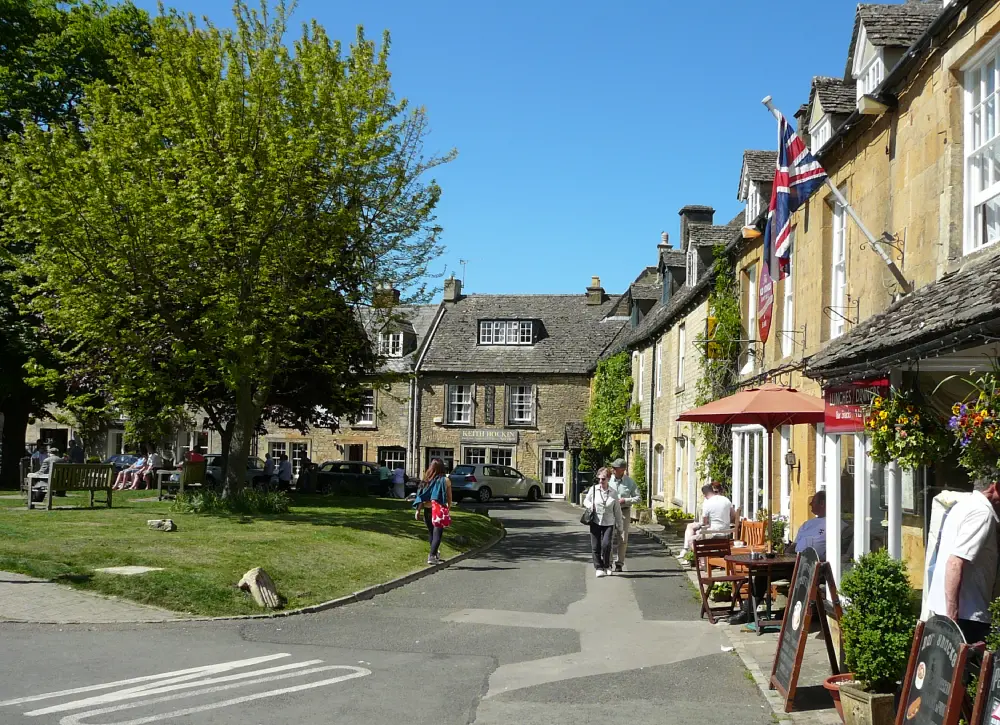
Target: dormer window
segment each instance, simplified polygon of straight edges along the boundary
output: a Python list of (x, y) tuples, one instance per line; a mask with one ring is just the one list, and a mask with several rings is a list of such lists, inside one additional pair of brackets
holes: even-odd
[(696, 284), (698, 273), (698, 257), (696, 248), (693, 245), (689, 247), (687, 254), (686, 277), (686, 284), (690, 286)]
[(403, 332), (383, 332), (379, 334), (379, 354), (384, 357), (393, 357), (397, 358), (403, 356)]
[(479, 322), (479, 345), (532, 345), (534, 341), (534, 320), (484, 320)]
[(810, 142), (810, 150), (815, 154), (829, 141), (832, 135), (832, 122), (829, 114), (824, 114), (816, 123), (811, 126), (809, 130)]
[(756, 220), (762, 209), (762, 199), (757, 184), (750, 182), (747, 196), (747, 206), (745, 218), (748, 224), (752, 224), (754, 220)]
[(884, 64), (880, 50), (876, 55), (868, 61), (855, 78), (856, 82), (856, 96), (859, 101), (863, 96), (874, 93), (875, 89), (880, 85), (884, 77)]

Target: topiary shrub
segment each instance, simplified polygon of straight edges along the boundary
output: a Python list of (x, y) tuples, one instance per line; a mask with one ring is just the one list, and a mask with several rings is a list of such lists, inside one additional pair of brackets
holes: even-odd
[(840, 592), (847, 601), (841, 622), (847, 668), (866, 689), (877, 692), (893, 692), (895, 683), (903, 677), (907, 665), (916, 619), (911, 607), (911, 586), (902, 562), (892, 559), (884, 549), (861, 556), (852, 570), (843, 576)]

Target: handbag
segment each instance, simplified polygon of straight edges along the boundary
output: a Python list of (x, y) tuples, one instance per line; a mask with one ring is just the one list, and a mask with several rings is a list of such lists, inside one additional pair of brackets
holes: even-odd
[(596, 515), (596, 493), (592, 487), (591, 492), (593, 495), (593, 507), (590, 509), (585, 509), (582, 514), (580, 520), (581, 524), (588, 526), (592, 523)]
[(436, 500), (431, 503), (431, 520), (432, 526), (439, 528), (445, 528), (450, 526), (451, 522), (450, 511), (449, 507), (441, 504)]

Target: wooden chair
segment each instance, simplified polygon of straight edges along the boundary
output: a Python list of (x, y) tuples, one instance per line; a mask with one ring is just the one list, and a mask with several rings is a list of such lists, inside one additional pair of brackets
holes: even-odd
[(741, 527), (739, 540), (744, 542), (744, 544), (751, 547), (765, 545), (767, 521), (757, 521), (743, 520)]
[(733, 596), (726, 609), (726, 614), (732, 614), (735, 607), (739, 607), (742, 601), (739, 590), (739, 583), (745, 581), (745, 576), (724, 575), (718, 576), (712, 576), (708, 563), (709, 559), (717, 559), (730, 555), (732, 548), (732, 541), (728, 539), (710, 539), (706, 540), (694, 540), (693, 549), (700, 593), (702, 599), (701, 618), (707, 616), (710, 623), (715, 625), (715, 610), (709, 603), (709, 596), (714, 585), (720, 583), (729, 583), (733, 585)]

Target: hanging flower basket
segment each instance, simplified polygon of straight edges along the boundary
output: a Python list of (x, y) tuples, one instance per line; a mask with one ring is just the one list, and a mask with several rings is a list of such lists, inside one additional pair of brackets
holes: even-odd
[(916, 393), (893, 388), (888, 396), (875, 396), (866, 414), (866, 428), (871, 440), (871, 457), (873, 461), (884, 464), (894, 461), (903, 469), (913, 469), (931, 464), (946, 454), (951, 444), (943, 421), (929, 408), (920, 404)]
[(973, 387), (973, 392), (963, 401), (954, 404), (948, 425), (960, 447), (959, 462), (973, 478), (992, 475), (1000, 464), (1000, 385), (997, 365), (994, 361), (994, 369), (973, 380), (964, 380)]

